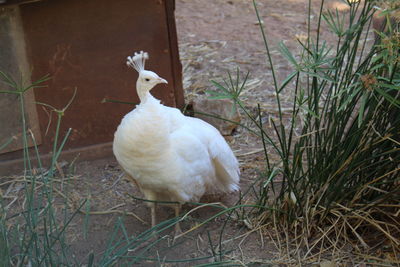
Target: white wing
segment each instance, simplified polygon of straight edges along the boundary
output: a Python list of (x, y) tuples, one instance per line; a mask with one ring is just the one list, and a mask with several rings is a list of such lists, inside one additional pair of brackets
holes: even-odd
[[(182, 127), (177, 129), (174, 135), (178, 133), (182, 136), (191, 136), (193, 141), (185, 143), (181, 148), (190, 162), (185, 164), (191, 164), (194, 170), (204, 174), (202, 178), (205, 184), (205, 189), (207, 193), (225, 192), (229, 192), (238, 190), (239, 176), (239, 164), (231, 149), (217, 129), (202, 120), (195, 118), (181, 116), (184, 118), (181, 122)], [(197, 157), (197, 161), (192, 160), (193, 157)], [(190, 154), (192, 158), (190, 160), (188, 154)]]

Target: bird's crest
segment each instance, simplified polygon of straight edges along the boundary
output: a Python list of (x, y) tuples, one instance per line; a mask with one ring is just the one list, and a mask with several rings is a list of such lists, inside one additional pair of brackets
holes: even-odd
[(127, 65), (134, 68), (134, 69), (139, 73), (144, 70), (145, 62), (149, 57), (147, 52), (139, 51), (141, 52), (135, 52), (133, 56), (128, 56), (127, 59)]

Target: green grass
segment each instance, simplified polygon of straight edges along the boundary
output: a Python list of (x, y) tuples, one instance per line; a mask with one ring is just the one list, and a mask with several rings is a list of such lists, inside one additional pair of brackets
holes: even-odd
[[(266, 169), (260, 187), (257, 205), (273, 209), (260, 209), (258, 220), (277, 225), (280, 233), (286, 233), (288, 251), (295, 247), (301, 258), (320, 251), (339, 251), (351, 241), (356, 253), (376, 253), (376, 246), (370, 241), (389, 243), (387, 250), (398, 256), (400, 244), (400, 226), (396, 213), (400, 207), (400, 116), (400, 67), (399, 24), (390, 25), (384, 33), (377, 33), (382, 37), (373, 44), (367, 40), (375, 34), (371, 27), (373, 15), (376, 11), (373, 1), (349, 3), (349, 10), (346, 14), (333, 11), (324, 11), (325, 0), (320, 1), (320, 10), (315, 31), (311, 31), (311, 0), (309, 4), (308, 37), (304, 44), (298, 39), (300, 53), (295, 56), (283, 42), (279, 43), (280, 52), (292, 67), (292, 72), (279, 83), (271, 54), (267, 31), (263, 26), (256, 2), (253, 2), (264, 42), (267, 61), (272, 74), (277, 106), (277, 119), (271, 119), (272, 133), (262, 124), (260, 105), (256, 115), (251, 115), (241, 103), (235, 91), (227, 83), (223, 86), (214, 82), (220, 93), (213, 93), (213, 97), (223, 97), (229, 92), (238, 105), (253, 123), (264, 146)], [(322, 24), (336, 36), (336, 43), (328, 43), (322, 39)], [(291, 113), (286, 115), (282, 108), (282, 99), (288, 95), (292, 96)], [(272, 162), (270, 151), (280, 158), (279, 162)], [(390, 11), (383, 13), (389, 22)], [(300, 247), (309, 248), (308, 252), (303, 251)], [(400, 262), (398, 258), (393, 261)]]
[[(60, 142), (58, 139), (62, 113), (58, 113), (56, 136), (53, 148), (53, 156), (49, 167), (45, 169), (40, 157), (38, 147), (33, 136), (28, 130), (26, 115), (24, 107), (24, 93), (31, 89), (41, 87), (49, 78), (46, 76), (27, 86), (22, 85), (16, 81), (9, 75), (0, 71), (0, 77), (2, 82), (8, 86), (11, 90), (2, 90), (0, 93), (14, 94), (18, 96), (21, 112), (21, 127), (23, 147), (23, 174), (24, 209), (19, 211), (12, 210), (8, 210), (6, 201), (1, 195), (1, 220), (0, 224), (2, 235), (2, 250), (1, 260), (2, 266), (20, 266), (30, 264), (33, 266), (55, 266), (76, 264), (71, 256), (69, 258), (69, 249), (65, 239), (65, 233), (71, 221), (78, 211), (68, 215), (66, 208), (61, 211), (66, 215), (59, 219), (53, 206), (54, 196), (52, 181), (54, 177), (55, 170), (55, 166), (68, 137), (69, 133), (68, 131)], [(38, 168), (34, 170), (32, 161), (33, 157), (37, 160)], [(28, 139), (34, 144), (33, 149), (29, 149)], [(41, 190), (36, 190), (39, 186)]]

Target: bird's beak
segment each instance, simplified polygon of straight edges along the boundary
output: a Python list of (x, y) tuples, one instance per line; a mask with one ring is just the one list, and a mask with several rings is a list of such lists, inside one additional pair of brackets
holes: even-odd
[(158, 83), (163, 83), (168, 84), (168, 82), (166, 80), (159, 77), (158, 79)]

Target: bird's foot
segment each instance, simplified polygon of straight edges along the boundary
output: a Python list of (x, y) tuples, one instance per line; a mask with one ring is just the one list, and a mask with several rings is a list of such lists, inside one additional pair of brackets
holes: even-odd
[(177, 237), (183, 233), (181, 227), (180, 228), (180, 224), (178, 221), (176, 225), (175, 223), (175, 237)]
[(174, 235), (173, 237), (172, 244), (174, 244), (177, 239), (182, 236), (182, 232), (183, 233), (180, 227), (180, 225), (178, 221), (175, 225)]

